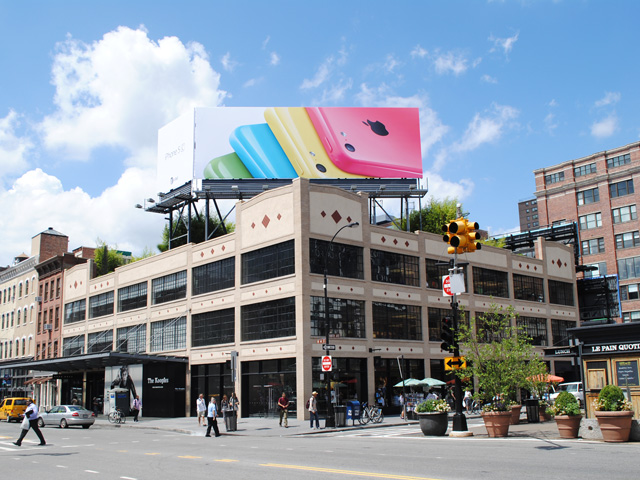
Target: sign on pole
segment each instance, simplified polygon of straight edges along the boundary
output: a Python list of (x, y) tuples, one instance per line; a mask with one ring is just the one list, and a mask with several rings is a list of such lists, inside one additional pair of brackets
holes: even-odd
[(322, 357), (321, 362), (322, 371), (325, 372), (331, 372), (332, 370), (332, 357), (327, 355)]
[(466, 368), (466, 361), (465, 357), (459, 356), (461, 357), (449, 357), (444, 359), (444, 363), (445, 371), (451, 370), (464, 369)]
[(449, 275), (446, 275), (442, 277), (442, 281), (443, 295), (448, 296), (453, 296), (453, 294), (451, 290), (451, 279)]

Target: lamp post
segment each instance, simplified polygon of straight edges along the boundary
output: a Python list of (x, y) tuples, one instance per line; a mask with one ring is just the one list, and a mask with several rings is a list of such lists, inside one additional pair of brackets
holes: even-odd
[[(343, 226), (336, 231), (328, 245), (324, 265), (324, 305), (325, 327), (326, 336), (325, 337), (325, 345), (329, 345), (330, 343), (331, 318), (329, 314), (328, 285), (328, 281), (327, 268), (329, 253), (332, 249), (333, 242), (338, 234), (345, 228), (351, 228), (359, 226), (359, 222), (353, 222)], [(335, 419), (333, 409), (333, 405), (331, 401), (331, 372), (326, 372), (327, 385), (326, 389), (327, 395), (327, 414), (325, 423), (325, 427), (335, 427)]]

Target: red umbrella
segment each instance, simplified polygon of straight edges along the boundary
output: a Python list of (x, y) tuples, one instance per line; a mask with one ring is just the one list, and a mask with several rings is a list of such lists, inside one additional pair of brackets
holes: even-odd
[(528, 380), (533, 381), (543, 382), (550, 383), (559, 383), (564, 381), (564, 378), (559, 376), (549, 374), (545, 374), (545, 375), (540, 374), (532, 377), (529, 377)]

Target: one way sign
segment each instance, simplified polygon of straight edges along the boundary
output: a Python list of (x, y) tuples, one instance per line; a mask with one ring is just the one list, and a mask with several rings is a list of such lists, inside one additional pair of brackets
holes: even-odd
[(449, 357), (444, 359), (445, 370), (449, 370), (466, 369), (466, 361), (465, 357)]

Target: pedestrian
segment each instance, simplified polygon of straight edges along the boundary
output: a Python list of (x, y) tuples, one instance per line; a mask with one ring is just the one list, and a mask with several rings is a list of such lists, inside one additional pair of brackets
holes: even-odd
[(406, 415), (405, 403), (404, 396), (405, 395), (401, 394), (399, 396), (399, 401), (401, 408), (401, 419), (405, 419)]
[(463, 400), (467, 413), (471, 413), (472, 402), (472, 398), (470, 390), (466, 390), (464, 394)]
[(217, 408), (215, 397), (211, 397), (210, 404), (209, 402), (207, 414), (208, 425), (205, 437), (211, 437), (210, 433), (212, 428), (214, 429), (215, 437), (219, 437), (220, 435), (217, 423), (217, 417), (218, 413)]
[(133, 401), (131, 409), (131, 412), (133, 416), (133, 420), (134, 422), (138, 422), (138, 416), (142, 407), (142, 404), (140, 400), (139, 395), (136, 395)]
[(279, 413), (280, 419), (279, 424), (281, 428), (283, 425), (283, 420), (284, 418), (284, 427), (288, 429), (288, 415), (289, 401), (285, 392), (283, 392), (282, 395), (278, 401)]
[[(317, 406), (317, 397), (318, 393), (317, 391), (313, 391), (311, 396), (307, 403), (307, 408), (310, 414), (310, 428), (319, 429), (320, 427)], [(313, 427), (314, 419), (315, 417), (316, 428)]]
[(221, 409), (226, 431), (231, 431), (231, 413), (229, 410), (229, 403), (228, 398), (225, 393), (222, 398), (220, 407)]
[(28, 432), (29, 428), (33, 429), (40, 440), (39, 446), (43, 446), (47, 444), (40, 430), (38, 424), (39, 413), (37, 405), (30, 399), (26, 400), (28, 405), (24, 413), (24, 418), (21, 426), (22, 428), (19, 438), (13, 445), (21, 446), (22, 441)]
[(202, 393), (201, 393), (198, 398), (196, 402), (196, 406), (198, 421), (198, 425), (206, 426), (207, 408), (206, 402)]
[(229, 398), (229, 408), (231, 431), (237, 431), (237, 414), (239, 406), (239, 401), (234, 391)]

